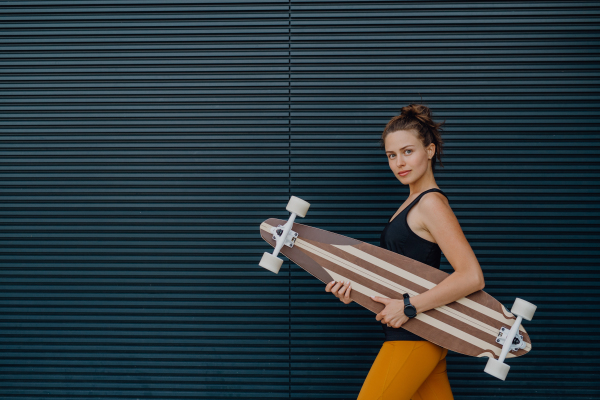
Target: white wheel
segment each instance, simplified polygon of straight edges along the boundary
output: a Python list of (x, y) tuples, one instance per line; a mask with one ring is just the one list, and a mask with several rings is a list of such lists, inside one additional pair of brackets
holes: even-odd
[(524, 319), (531, 321), (536, 310), (537, 306), (520, 298), (516, 298), (512, 308), (511, 313), (517, 316), (521, 316)]
[(265, 252), (258, 265), (277, 274), (282, 266), (283, 260), (267, 252)]
[(510, 369), (510, 366), (490, 357), (488, 361), (484, 370), (487, 373), (495, 377), (504, 381)]
[(294, 213), (300, 217), (304, 218), (311, 204), (295, 196), (291, 196), (291, 197), (286, 208), (289, 212)]

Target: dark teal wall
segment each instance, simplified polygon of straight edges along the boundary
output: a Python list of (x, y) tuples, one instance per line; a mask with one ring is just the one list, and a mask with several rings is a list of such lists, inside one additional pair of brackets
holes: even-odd
[[(285, 205), (292, 194), (313, 204), (302, 222), (376, 244), (384, 224), (409, 193), (394, 177), (377, 143), (384, 125), (405, 104), (424, 101), (445, 124), (444, 168), (435, 172), (438, 185), (444, 190), (485, 273), (487, 291), (509, 308), (517, 296), (539, 305), (534, 321), (524, 324), (533, 341), (533, 353), (515, 360), (505, 383), (482, 373), (486, 360), (449, 353), (448, 372), (456, 399), (598, 399), (598, 339), (600, 210), (599, 205), (600, 7), (597, 2), (422, 2), (276, 1), (262, 2), (66, 1), (0, 1), (0, 399), (197, 399), (239, 398), (355, 399), (383, 340), (380, 324), (371, 313), (354, 304), (344, 305), (301, 269), (287, 261), (277, 276), (256, 265), (269, 246), (260, 238), (258, 224), (268, 217), (288, 218)], [(453, 268), (442, 258), (442, 268), (449, 273)]]

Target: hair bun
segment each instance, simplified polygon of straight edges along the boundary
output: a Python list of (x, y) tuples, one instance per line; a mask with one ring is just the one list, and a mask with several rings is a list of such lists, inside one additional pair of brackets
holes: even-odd
[(401, 115), (404, 117), (412, 117), (416, 118), (421, 117), (431, 117), (431, 111), (427, 106), (419, 104), (411, 104), (406, 106), (401, 109)]
[(408, 107), (403, 107), (401, 111), (401, 116), (407, 118), (414, 118), (416, 117), (418, 113), (416, 111), (413, 107), (407, 106)]
[(407, 119), (415, 119), (423, 124), (432, 128), (436, 127), (436, 125), (433, 121), (431, 111), (427, 106), (420, 104), (411, 104), (406, 106), (401, 109), (401, 117)]

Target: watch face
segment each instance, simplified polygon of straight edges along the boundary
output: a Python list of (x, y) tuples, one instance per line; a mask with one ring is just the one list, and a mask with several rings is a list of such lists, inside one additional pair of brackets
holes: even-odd
[(407, 317), (412, 318), (416, 316), (416, 309), (414, 306), (410, 305), (409, 305), (404, 308), (404, 312)]

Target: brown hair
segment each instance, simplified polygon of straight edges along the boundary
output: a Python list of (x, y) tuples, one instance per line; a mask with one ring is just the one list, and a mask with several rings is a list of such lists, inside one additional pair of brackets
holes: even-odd
[(443, 166), (441, 159), (443, 148), (442, 149), (443, 141), (441, 137), (442, 125), (446, 122), (437, 123), (433, 122), (431, 110), (427, 106), (420, 104), (411, 104), (402, 108), (400, 114), (392, 118), (386, 125), (383, 131), (380, 141), (380, 145), (381, 149), (385, 150), (385, 139), (388, 134), (401, 130), (413, 130), (417, 132), (419, 138), (425, 147), (429, 146), (431, 143), (435, 143), (435, 154), (433, 155), (431, 163), (433, 172), (435, 172), (436, 159), (438, 159), (442, 168)]

